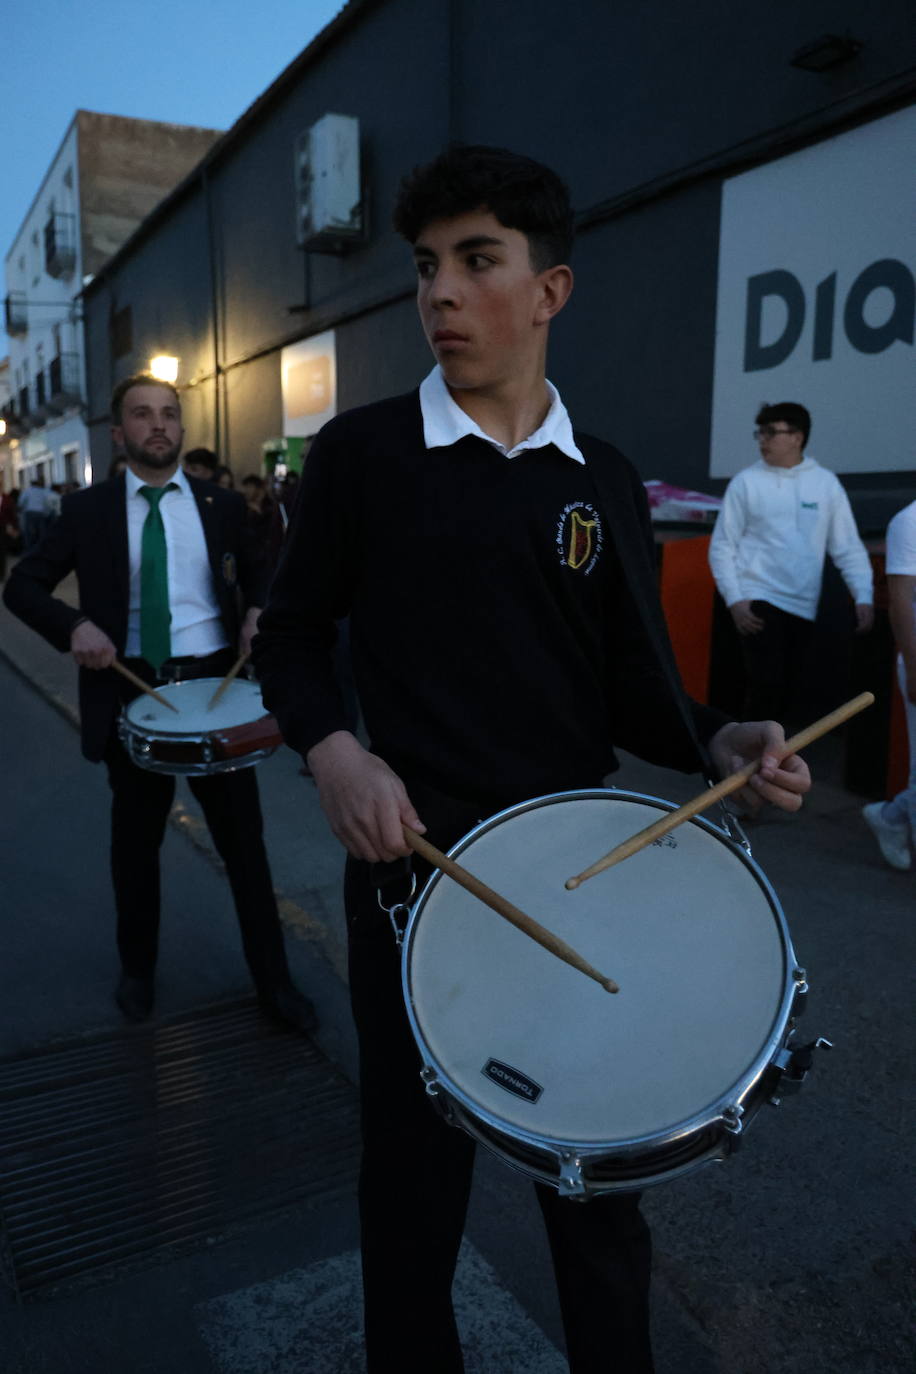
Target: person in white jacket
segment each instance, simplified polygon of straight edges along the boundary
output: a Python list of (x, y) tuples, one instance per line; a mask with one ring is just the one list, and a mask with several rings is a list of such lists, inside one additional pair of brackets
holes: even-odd
[(755, 420), (761, 459), (735, 476), (730, 482), (711, 538), (709, 561), (717, 585), (740, 635), (747, 679), (746, 709), (756, 718), (785, 718), (808, 651), (821, 591), (825, 553), (829, 553), (843, 577), (855, 603), (857, 633), (867, 632), (873, 624), (873, 578), (868, 554), (860, 538), (847, 496), (836, 476), (804, 453), (812, 424), (808, 410), (795, 401), (762, 406)]

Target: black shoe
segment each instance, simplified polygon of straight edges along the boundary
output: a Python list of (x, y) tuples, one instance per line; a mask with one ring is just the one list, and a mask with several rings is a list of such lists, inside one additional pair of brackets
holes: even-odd
[(115, 992), (115, 999), (123, 1015), (131, 1021), (140, 1022), (148, 1019), (152, 1010), (154, 998), (154, 981), (152, 977), (145, 978), (135, 977), (123, 974), (120, 979)]
[(318, 1025), (317, 1013), (312, 1002), (290, 983), (278, 986), (258, 987), (258, 1001), (263, 1011), (273, 1019), (293, 1029), (306, 1033), (313, 1031)]

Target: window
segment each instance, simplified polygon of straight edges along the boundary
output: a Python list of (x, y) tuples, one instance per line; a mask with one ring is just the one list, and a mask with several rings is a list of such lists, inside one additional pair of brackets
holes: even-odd
[(120, 358), (132, 351), (132, 314), (130, 306), (126, 306), (117, 311), (113, 311), (110, 317), (110, 345), (113, 358)]

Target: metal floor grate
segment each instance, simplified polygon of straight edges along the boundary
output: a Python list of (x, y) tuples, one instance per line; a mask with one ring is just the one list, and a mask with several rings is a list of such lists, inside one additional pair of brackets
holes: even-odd
[(211, 1239), (222, 1231), (297, 1204), (317, 1205), (354, 1192), (358, 1161), (358, 1107), (356, 1091), (307, 1039), (267, 1022), (253, 1000), (201, 1010), (163, 1024), (150, 1024), (0, 1062), (0, 1209), (10, 1265), (18, 1292), (24, 1297), (54, 1285)]

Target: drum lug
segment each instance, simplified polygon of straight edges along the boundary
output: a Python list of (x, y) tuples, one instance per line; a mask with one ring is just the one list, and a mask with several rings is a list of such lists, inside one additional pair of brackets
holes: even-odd
[(725, 819), (725, 829), (731, 840), (743, 850), (748, 857), (752, 857), (752, 848), (746, 833), (740, 823), (738, 818), (723, 805), (722, 809)]
[(733, 1137), (732, 1148), (736, 1148), (743, 1133), (743, 1124), (744, 1108), (739, 1104), (732, 1104), (723, 1110), (721, 1117), (725, 1130)]
[[(773, 1065), (780, 1075), (779, 1086), (782, 1094), (797, 1092), (804, 1081), (813, 1064), (814, 1051), (820, 1049), (833, 1049), (832, 1042), (823, 1037), (799, 1046), (785, 1045), (774, 1058)], [(778, 1106), (781, 1099), (779, 1094), (773, 1094), (769, 1100), (771, 1105)]]
[(427, 1095), (438, 1112), (447, 1124), (456, 1127), (460, 1124), (449, 1097), (440, 1084), (435, 1068), (429, 1065), (424, 1065), (420, 1074)]
[(793, 971), (792, 976), (795, 986), (795, 991), (791, 1010), (793, 1016), (799, 1015), (805, 1009), (809, 988), (805, 969), (797, 967)]
[(437, 1098), (440, 1093), (439, 1084), (435, 1069), (428, 1065), (424, 1065), (421, 1070), (421, 1078), (425, 1086), (426, 1092), (430, 1097)]
[(583, 1176), (581, 1159), (573, 1153), (568, 1151), (563, 1151), (560, 1155), (560, 1168), (558, 1182), (558, 1191), (560, 1195), (575, 1200), (584, 1200), (586, 1196), (586, 1185)]

